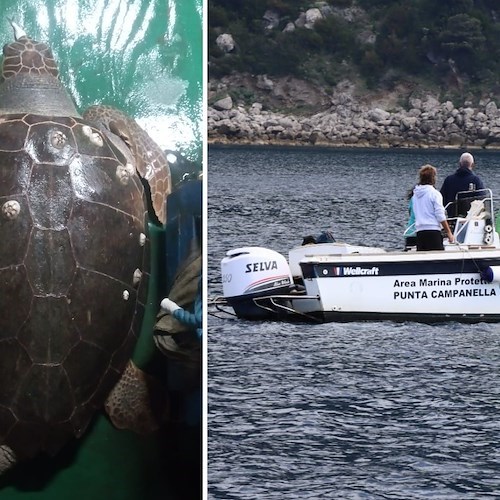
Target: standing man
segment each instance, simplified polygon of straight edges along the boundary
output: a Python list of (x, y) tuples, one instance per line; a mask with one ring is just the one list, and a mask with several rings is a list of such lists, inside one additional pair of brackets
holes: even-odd
[[(459, 166), (455, 173), (447, 176), (444, 181), (440, 191), (443, 197), (443, 203), (445, 207), (448, 203), (456, 201), (455, 200), (457, 192), (466, 191), (474, 191), (484, 189), (484, 185), (481, 179), (476, 175), (472, 171), (475, 165), (473, 155), (465, 151), (461, 156), (459, 162)], [(456, 216), (456, 206), (451, 209), (451, 213), (447, 213), (451, 217)]]

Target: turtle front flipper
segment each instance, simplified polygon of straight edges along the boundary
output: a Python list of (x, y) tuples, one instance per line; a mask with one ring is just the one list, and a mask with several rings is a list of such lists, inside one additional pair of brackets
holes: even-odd
[(118, 137), (128, 150), (133, 160), (137, 173), (149, 185), (152, 208), (159, 222), (164, 225), (166, 221), (166, 198), (171, 191), (171, 176), (167, 158), (161, 149), (141, 127), (131, 118), (122, 112), (112, 107), (103, 105), (96, 105), (89, 108), (83, 115), (84, 119), (101, 129), (115, 144)]
[(105, 404), (105, 409), (112, 423), (119, 429), (128, 429), (140, 434), (147, 434), (155, 431), (166, 421), (168, 414), (168, 402), (158, 381), (141, 370), (130, 360), (122, 376), (109, 395)]

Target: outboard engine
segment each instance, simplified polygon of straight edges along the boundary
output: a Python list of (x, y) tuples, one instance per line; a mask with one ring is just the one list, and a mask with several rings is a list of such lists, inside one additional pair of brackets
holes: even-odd
[(286, 294), (290, 293), (290, 288), (293, 282), (288, 264), (284, 256), (275, 251), (260, 247), (244, 247), (228, 251), (225, 258), (221, 262), (221, 268), (223, 288), (223, 295), (238, 317), (248, 319), (262, 319), (275, 318), (277, 314), (273, 309), (270, 301), (263, 298), (273, 295)]

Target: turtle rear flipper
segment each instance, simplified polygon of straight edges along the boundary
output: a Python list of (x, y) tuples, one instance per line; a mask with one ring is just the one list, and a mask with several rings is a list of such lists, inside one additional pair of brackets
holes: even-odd
[(165, 154), (147, 133), (131, 118), (121, 111), (107, 105), (96, 105), (88, 108), (83, 115), (84, 118), (105, 132), (112, 134), (115, 138), (119, 138), (128, 151), (127, 157), (132, 156), (134, 165), (140, 177), (147, 183), (150, 193), (150, 200), (155, 216), (163, 226), (166, 222), (166, 198), (172, 190), (170, 168)]
[(4, 473), (13, 466), (14, 466), (17, 461), (15, 454), (11, 448), (6, 445), (0, 445), (0, 475)]
[(131, 430), (139, 434), (147, 434), (159, 429), (160, 424), (167, 419), (168, 404), (160, 383), (139, 368), (130, 360), (121, 378), (109, 395), (105, 404), (106, 411), (111, 421), (117, 428)]

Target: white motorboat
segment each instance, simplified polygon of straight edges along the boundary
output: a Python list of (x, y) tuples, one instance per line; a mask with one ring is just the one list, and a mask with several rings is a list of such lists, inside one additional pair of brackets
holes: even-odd
[(500, 240), (496, 229), (491, 190), (480, 191), (459, 193), (455, 203), (463, 215), (448, 220), (454, 227), (455, 243), (444, 242), (445, 250), (420, 252), (413, 248), (397, 251), (389, 251), (381, 248), (357, 246), (336, 242), (304, 245), (290, 250), (288, 258), (272, 250), (260, 247), (246, 247), (230, 250), (221, 262), (223, 297), (211, 301), (219, 310), (229, 305), (239, 318), (258, 320), (269, 319), (315, 321), (383, 320), (432, 322), (443, 321), (478, 322), (500, 322)]

